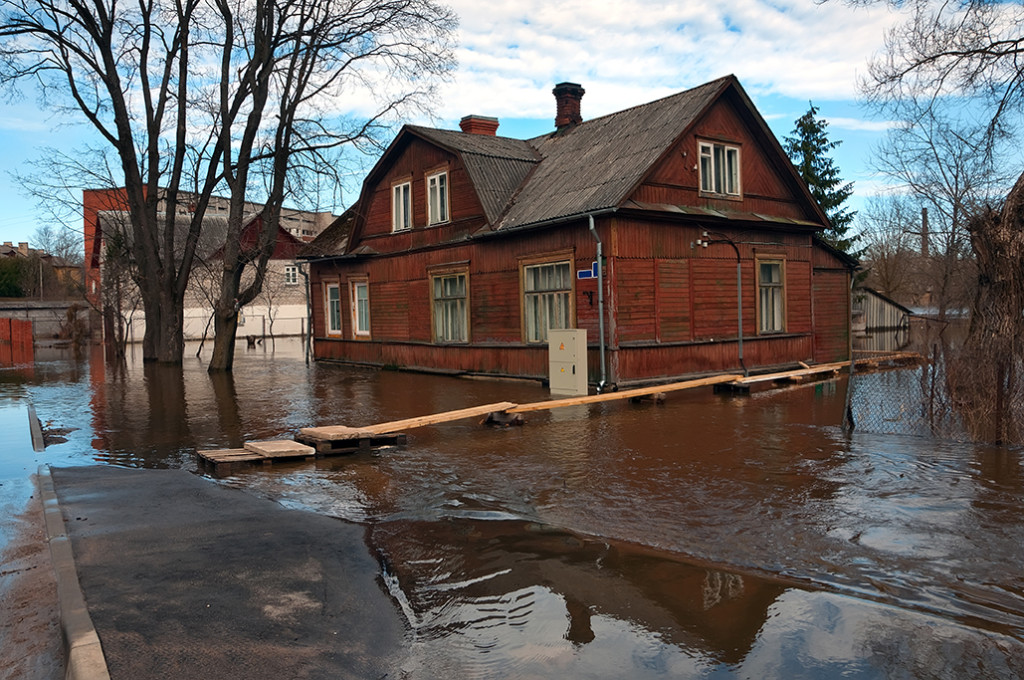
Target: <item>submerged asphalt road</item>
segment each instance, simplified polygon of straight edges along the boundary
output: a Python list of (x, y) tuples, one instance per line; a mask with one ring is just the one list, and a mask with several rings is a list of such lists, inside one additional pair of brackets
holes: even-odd
[(378, 584), (378, 565), (365, 544), (363, 528), (309, 512), (286, 509), (274, 502), (227, 488), (179, 470), (134, 470), (106, 467), (53, 468), (52, 475), (72, 545), (82, 589), (114, 680), (158, 678), (402, 678), (405, 626), (395, 606)]

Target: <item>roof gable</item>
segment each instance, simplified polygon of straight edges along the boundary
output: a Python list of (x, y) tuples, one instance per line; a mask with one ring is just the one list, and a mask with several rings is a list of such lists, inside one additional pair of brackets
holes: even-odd
[(773, 174), (786, 185), (806, 218), (756, 215), (757, 221), (777, 221), (816, 229), (829, 223), (780, 145), (736, 79), (732, 74), (662, 99), (597, 118), (542, 136), (526, 140), (405, 125), (364, 181), (354, 226), (343, 253), (358, 248), (368, 195), (416, 138), (460, 157), (487, 223), (483, 231), (512, 230), (630, 206), (633, 193), (715, 104), (724, 100), (731, 104), (758, 143)]
[(587, 121), (566, 130), (530, 140), (544, 158), (517, 196), (500, 225), (500, 229), (514, 228), (559, 218), (618, 207), (657, 161), (682, 133), (735, 78), (728, 76), (659, 100)]

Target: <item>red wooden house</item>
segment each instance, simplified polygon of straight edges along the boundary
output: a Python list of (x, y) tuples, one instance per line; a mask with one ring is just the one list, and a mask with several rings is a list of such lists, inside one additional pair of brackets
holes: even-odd
[(815, 237), (828, 221), (735, 77), (728, 76), (672, 96), (583, 123), (579, 112), (583, 88), (570, 82), (556, 86), (556, 131), (530, 140), (496, 137), (497, 119), (469, 115), (461, 121), (462, 132), (405, 125), (366, 179), (357, 205), (318, 238), (305, 256), (310, 260), (316, 357), (381, 366), (543, 378), (547, 375), (547, 330), (578, 327), (588, 331), (590, 380), (600, 382), (600, 352), (604, 346), (607, 382), (623, 384), (725, 370), (758, 369), (849, 358), (850, 277), (856, 262)]

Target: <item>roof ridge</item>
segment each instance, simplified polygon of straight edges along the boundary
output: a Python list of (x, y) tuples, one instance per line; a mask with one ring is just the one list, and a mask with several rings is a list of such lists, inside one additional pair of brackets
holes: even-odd
[[(586, 119), (568, 129), (574, 130), (594, 122), (617, 116), (662, 103), (670, 99), (692, 94), (695, 90), (706, 88), (724, 81), (736, 79), (734, 74), (729, 74), (680, 91), (674, 92), (663, 97), (598, 116), (594, 118)], [(523, 140), (531, 143), (535, 140), (547, 139), (556, 134), (557, 130)]]

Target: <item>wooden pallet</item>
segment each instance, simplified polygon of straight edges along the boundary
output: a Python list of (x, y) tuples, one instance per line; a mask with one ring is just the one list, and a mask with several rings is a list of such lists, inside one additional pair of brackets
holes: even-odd
[(327, 439), (300, 434), (296, 436), (296, 441), (314, 448), (318, 455), (337, 455), (355, 453), (362, 451), (366, 451), (386, 446), (406, 445), (407, 439), (406, 434), (396, 434), (364, 436), (345, 439)]

